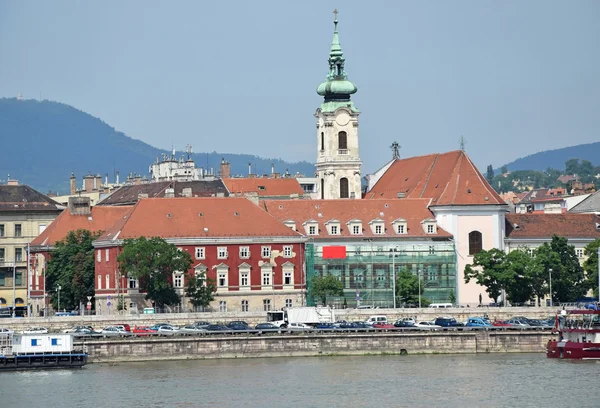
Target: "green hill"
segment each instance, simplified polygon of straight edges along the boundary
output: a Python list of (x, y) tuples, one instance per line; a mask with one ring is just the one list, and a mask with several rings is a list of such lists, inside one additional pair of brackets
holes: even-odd
[[(0, 165), (0, 180), (5, 181), (8, 176), (43, 192), (53, 191), (63, 193), (68, 192), (68, 180), (72, 171), (79, 179), (88, 173), (109, 174), (109, 180), (113, 182), (115, 172), (119, 171), (122, 181), (130, 172), (149, 176), (149, 166), (160, 154), (169, 152), (156, 148), (117, 131), (101, 120), (65, 104), (50, 101), (20, 100), (13, 98), (0, 98), (0, 137), (3, 155)], [(213, 153), (196, 153), (191, 156), (199, 167), (213, 168), (217, 173), (222, 156), (231, 163), (232, 174), (247, 174), (249, 161), (257, 173), (268, 173), (273, 162), (278, 171), (283, 172), (287, 169), (293, 174), (297, 172), (310, 176), (314, 174), (314, 165), (307, 162), (289, 163), (279, 159), (261, 158), (253, 155)]]

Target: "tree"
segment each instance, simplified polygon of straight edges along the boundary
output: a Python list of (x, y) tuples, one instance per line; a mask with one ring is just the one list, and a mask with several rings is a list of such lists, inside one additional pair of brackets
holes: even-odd
[(507, 299), (512, 303), (525, 303), (529, 301), (533, 295), (532, 280), (533, 275), (531, 269), (534, 261), (527, 251), (523, 250), (515, 250), (507, 254), (505, 258), (505, 266), (506, 291)]
[(600, 246), (600, 238), (595, 240), (588, 244), (585, 248), (584, 253), (587, 257), (584, 263), (583, 267), (585, 272), (586, 278), (586, 287), (588, 290), (593, 289), (594, 296), (597, 300), (598, 296), (598, 287), (599, 283), (598, 278), (598, 249)]
[(396, 296), (402, 303), (406, 303), (419, 304), (419, 296), (422, 296), (424, 289), (422, 284), (420, 293), (419, 290), (419, 285), (418, 276), (415, 275), (408, 270), (405, 269), (396, 274)]
[(161, 307), (165, 305), (173, 305), (179, 303), (180, 299), (172, 285), (173, 273), (177, 272), (186, 273), (193, 263), (190, 254), (185, 251), (181, 251), (175, 246), (158, 237), (148, 239), (142, 237), (135, 239), (126, 239), (123, 246), (123, 252), (117, 257), (121, 273), (139, 280), (141, 290), (146, 292), (146, 298), (154, 301), (157, 307)]
[(327, 304), (327, 296), (343, 296), (343, 286), (342, 282), (332, 275), (327, 275), (325, 276), (315, 276), (312, 281), (312, 294), (314, 298), (320, 300), (323, 305)]
[(456, 303), (456, 296), (454, 290), (452, 289), (449, 294), (449, 300), (454, 306)]
[(68, 310), (78, 309), (82, 302), (87, 302), (87, 296), (94, 296), (95, 288), (94, 249), (91, 243), (101, 234), (100, 232), (92, 233), (87, 230), (80, 229), (76, 231), (70, 231), (64, 239), (56, 243), (55, 249), (51, 251), (46, 274), (46, 285), (53, 307), (58, 310), (58, 289), (60, 285), (60, 308)]
[(494, 170), (491, 164), (487, 166), (486, 178), (489, 183), (493, 183), (492, 182), (494, 178)]
[(505, 174), (508, 173), (508, 169), (506, 165), (503, 165), (500, 170), (501, 174)]
[(488, 251), (484, 250), (477, 253), (473, 258), (473, 263), (466, 265), (464, 272), (465, 279), (465, 283), (469, 283), (474, 278), (479, 285), (486, 287), (486, 291), (496, 304), (503, 290), (507, 286), (508, 276), (511, 274), (506, 272), (506, 267), (505, 262), (506, 254), (502, 251), (494, 248)]
[(587, 284), (585, 280), (584, 270), (580, 264), (573, 246), (568, 244), (568, 239), (554, 235), (550, 243), (545, 243), (536, 249), (535, 254), (536, 259), (540, 264), (545, 272), (551, 275), (552, 287), (552, 297), (553, 301), (561, 302), (573, 302), (585, 295)]
[(190, 302), (193, 306), (205, 308), (214, 300), (214, 294), (216, 291), (216, 286), (213, 280), (207, 279), (204, 272), (203, 272), (187, 279), (186, 290), (186, 296), (189, 297)]

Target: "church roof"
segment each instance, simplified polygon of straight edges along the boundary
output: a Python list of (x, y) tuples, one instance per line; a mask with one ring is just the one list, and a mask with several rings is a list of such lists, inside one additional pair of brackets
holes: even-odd
[(431, 198), (430, 206), (463, 205), (507, 205), (488, 183), (463, 150), (446, 152), (395, 160), (369, 191), (365, 195), (366, 199), (381, 198)]

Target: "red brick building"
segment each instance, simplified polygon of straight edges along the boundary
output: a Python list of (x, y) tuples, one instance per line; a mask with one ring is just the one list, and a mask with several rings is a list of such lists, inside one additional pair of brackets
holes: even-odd
[[(214, 280), (217, 286), (217, 296), (211, 307), (214, 311), (250, 311), (276, 309), (301, 304), (304, 287), (304, 243), (306, 238), (287, 227), (245, 198), (163, 198), (159, 199), (142, 199), (121, 219), (94, 242), (96, 254), (96, 311), (100, 314), (114, 313), (117, 296), (123, 296), (127, 306), (139, 310), (149, 304), (139, 292), (138, 283), (119, 272), (117, 259), (125, 239), (144, 237), (160, 237), (189, 253), (194, 262), (190, 270), (172, 275), (172, 283), (182, 297), (187, 278), (195, 273), (205, 272), (207, 277)], [(180, 308), (188, 310), (191, 306), (183, 296)]]

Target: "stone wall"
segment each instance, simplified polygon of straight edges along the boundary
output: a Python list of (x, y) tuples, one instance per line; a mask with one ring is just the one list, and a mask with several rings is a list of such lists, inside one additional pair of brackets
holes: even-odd
[(229, 336), (170, 338), (151, 338), (91, 340), (78, 343), (89, 353), (89, 361), (95, 363), (125, 361), (226, 358), (277, 357), (333, 355), (396, 354), (432, 354), (510, 352), (543, 352), (547, 342), (552, 336), (547, 332), (492, 332), (478, 331), (472, 332), (410, 333), (316, 334), (246, 336), (242, 335)]

